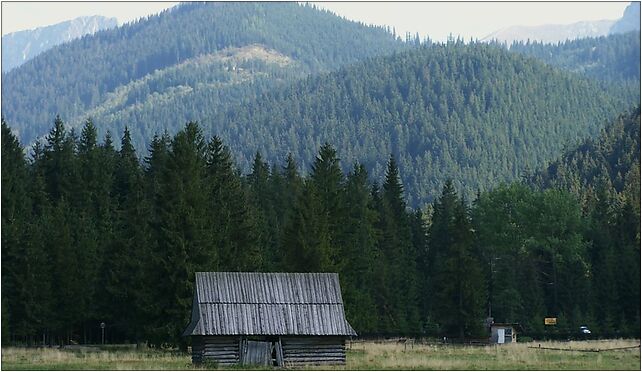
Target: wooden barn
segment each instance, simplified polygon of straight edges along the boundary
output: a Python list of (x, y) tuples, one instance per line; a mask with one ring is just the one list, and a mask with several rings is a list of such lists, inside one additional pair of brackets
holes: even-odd
[(192, 359), (194, 363), (209, 361), (224, 365), (231, 364), (289, 366), (309, 364), (345, 364), (345, 339), (357, 335), (345, 318), (338, 275), (333, 273), (248, 273), (226, 272), (197, 272), (191, 319), (183, 335), (192, 337)]

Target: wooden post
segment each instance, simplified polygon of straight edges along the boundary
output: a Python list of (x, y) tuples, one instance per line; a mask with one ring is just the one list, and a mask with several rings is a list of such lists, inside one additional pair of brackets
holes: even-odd
[(104, 340), (105, 326), (106, 326), (104, 322), (102, 322), (100, 323), (101, 331), (101, 337), (102, 343), (104, 346)]

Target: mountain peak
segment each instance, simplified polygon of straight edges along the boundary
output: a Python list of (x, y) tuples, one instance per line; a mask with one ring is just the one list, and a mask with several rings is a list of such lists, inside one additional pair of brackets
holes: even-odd
[(599, 20), (597, 21), (581, 21), (570, 24), (551, 24), (535, 26), (510, 26), (494, 32), (483, 38), (482, 41), (492, 41), (494, 40), (510, 44), (516, 41), (524, 41), (528, 40), (546, 43), (555, 43), (587, 37), (596, 37), (603, 36), (608, 34), (615, 21), (611, 20)]
[(625, 33), (633, 31), (640, 31), (640, 2), (631, 2), (627, 7), (624, 12), (623, 17), (614, 24), (610, 29), (610, 34), (619, 33)]
[(545, 43), (555, 43), (589, 37), (597, 37), (620, 33), (626, 33), (631, 31), (640, 30), (640, 2), (631, 2), (625, 10), (621, 19), (612, 20), (581, 21), (569, 24), (551, 24), (532, 26), (515, 25), (503, 28), (488, 35), (481, 40), (486, 42), (495, 41), (510, 44), (517, 41), (535, 41)]
[(41, 53), (58, 45), (102, 30), (116, 27), (118, 23), (117, 19), (96, 15), (91, 16), (83, 16), (70, 20), (51, 25), (28, 30), (19, 31), (2, 36), (2, 71), (6, 72), (21, 65)]

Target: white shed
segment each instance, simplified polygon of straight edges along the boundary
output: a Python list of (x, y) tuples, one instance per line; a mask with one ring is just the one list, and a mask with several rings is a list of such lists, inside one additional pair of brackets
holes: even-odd
[(519, 324), (513, 323), (493, 323), (490, 327), (491, 334), (490, 337), (490, 343), (497, 344), (512, 343), (517, 342), (517, 333), (521, 328)]

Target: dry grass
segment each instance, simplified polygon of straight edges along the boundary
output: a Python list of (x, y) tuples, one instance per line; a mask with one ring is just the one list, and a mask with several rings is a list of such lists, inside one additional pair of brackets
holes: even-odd
[[(639, 340), (603, 340), (599, 341), (547, 342), (520, 343), (497, 346), (459, 346), (435, 344), (417, 344), (413, 346), (393, 343), (357, 342), (348, 345), (347, 366), (333, 367), (311, 367), (308, 369), (389, 370), (399, 369), (406, 370), (640, 370), (640, 349), (592, 352), (545, 350), (527, 348), (531, 346), (539, 346), (576, 350), (597, 349), (606, 349), (639, 345)], [(214, 364), (195, 367), (191, 364), (189, 355), (178, 353), (149, 350), (138, 351), (133, 349), (117, 350), (64, 350), (53, 348), (26, 349), (22, 348), (2, 348), (2, 370), (9, 370), (163, 370), (214, 369)]]
[(602, 340), (600, 341), (550, 342), (519, 343), (497, 346), (463, 346), (432, 344), (421, 344), (409, 345), (385, 343), (381, 344), (370, 342), (354, 343), (348, 357), (346, 369), (357, 370), (365, 369), (384, 370), (394, 369), (413, 370), (640, 370), (640, 349), (594, 352), (543, 350), (528, 348), (535, 346), (579, 350), (624, 347), (640, 345), (638, 340)]
[(116, 350), (110, 351), (100, 350), (96, 351), (90, 350), (70, 350), (54, 348), (39, 348), (35, 349), (17, 348), (2, 348), (2, 370), (76, 370), (80, 369), (103, 370), (135, 370), (139, 369), (148, 370), (164, 370), (193, 369), (189, 355), (149, 350), (142, 351), (130, 350)]

